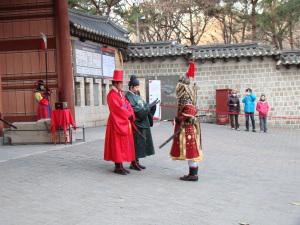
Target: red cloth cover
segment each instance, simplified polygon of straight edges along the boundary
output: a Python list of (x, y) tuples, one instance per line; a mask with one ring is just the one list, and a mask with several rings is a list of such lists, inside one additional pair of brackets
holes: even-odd
[(75, 122), (71, 112), (70, 109), (56, 109), (58, 110), (53, 110), (51, 114), (51, 132), (54, 133), (56, 132), (56, 129), (60, 128), (64, 128), (63, 129), (66, 134), (67, 129), (70, 124), (73, 128), (76, 128)]

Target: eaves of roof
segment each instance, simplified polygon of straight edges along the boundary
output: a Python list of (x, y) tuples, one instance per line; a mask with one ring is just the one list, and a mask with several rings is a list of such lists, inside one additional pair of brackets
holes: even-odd
[(96, 16), (81, 12), (76, 10), (70, 9), (69, 10), (69, 14), (70, 26), (77, 30), (90, 34), (97, 36), (106, 38), (112, 40), (128, 44), (130, 42), (127, 31), (114, 22), (108, 17)]

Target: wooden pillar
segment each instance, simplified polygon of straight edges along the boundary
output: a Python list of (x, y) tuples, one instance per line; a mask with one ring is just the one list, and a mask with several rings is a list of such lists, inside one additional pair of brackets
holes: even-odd
[(59, 100), (68, 102), (68, 105), (72, 112), (75, 117), (74, 100), (74, 90), (72, 68), (71, 42), (69, 22), (68, 9), (68, 0), (54, 0), (55, 4), (55, 16), (56, 32), (57, 54), (58, 82), (59, 96)]
[[(3, 114), (2, 98), (2, 88), (1, 77), (1, 73), (0, 75), (0, 115), (1, 119), (3, 117), (2, 112)], [(0, 122), (0, 138), (3, 134), (3, 124), (4, 123)]]

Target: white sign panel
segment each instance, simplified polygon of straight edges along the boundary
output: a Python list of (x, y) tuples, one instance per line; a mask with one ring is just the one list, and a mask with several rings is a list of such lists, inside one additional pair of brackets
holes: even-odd
[(115, 57), (111, 55), (107, 55), (103, 54), (103, 76), (108, 77), (112, 77), (113, 75), (113, 73), (115, 69)]
[(76, 65), (76, 73), (79, 74), (85, 75), (102, 76), (102, 56), (100, 52), (93, 52), (93, 49), (85, 48), (81, 48), (83, 49), (76, 49), (75, 51)]
[[(161, 101), (161, 81), (159, 80), (149, 80), (149, 103), (151, 103), (157, 99)], [(154, 117), (155, 120), (157, 120), (161, 119), (161, 108), (158, 103)]]

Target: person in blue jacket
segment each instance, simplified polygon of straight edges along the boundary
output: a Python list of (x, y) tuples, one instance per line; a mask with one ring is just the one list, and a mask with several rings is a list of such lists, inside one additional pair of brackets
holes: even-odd
[(255, 95), (252, 91), (252, 89), (248, 88), (247, 87), (245, 95), (242, 100), (242, 101), (244, 104), (244, 109), (246, 121), (246, 130), (244, 131), (249, 131), (249, 118), (251, 119), (252, 127), (252, 131), (255, 132), (255, 121), (254, 117), (255, 107), (256, 96)]

